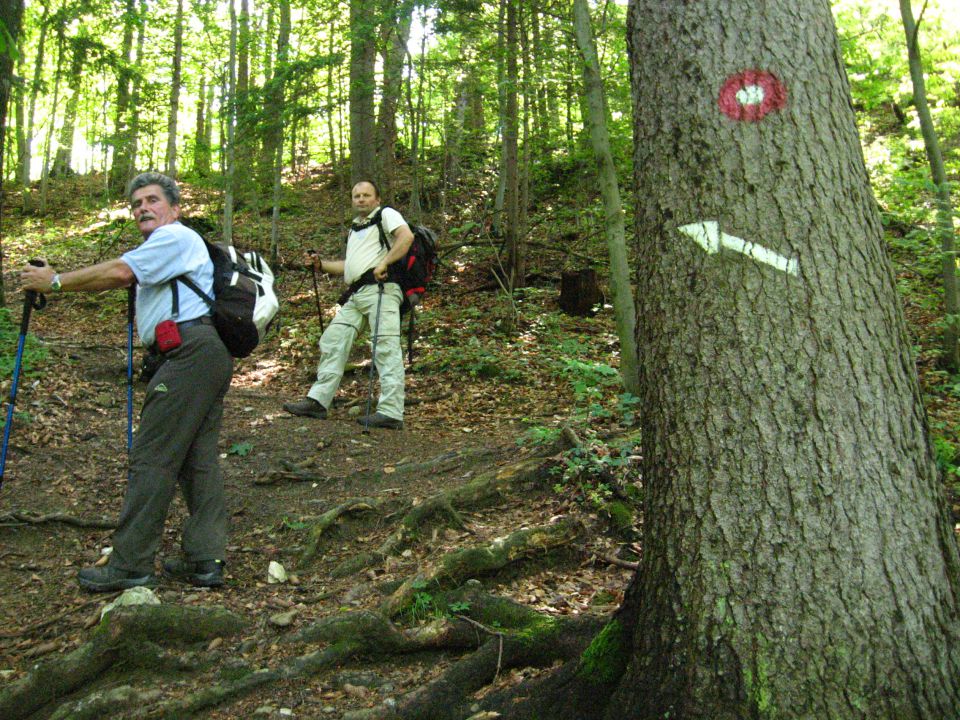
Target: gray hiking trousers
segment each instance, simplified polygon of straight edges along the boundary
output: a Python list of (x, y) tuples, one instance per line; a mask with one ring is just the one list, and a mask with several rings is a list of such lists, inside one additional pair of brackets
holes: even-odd
[(228, 523), (223, 480), (218, 463), (218, 441), (223, 412), (223, 400), (230, 384), (233, 362), (213, 325), (195, 325), (181, 329), (182, 345), (166, 354), (165, 361), (149, 383), (130, 459), (130, 477), (117, 529), (113, 537), (114, 548), (111, 566), (144, 574), (153, 572), (154, 557), (159, 547), (168, 510), (178, 483), (190, 514), (182, 529), (182, 547), (186, 559), (192, 561), (224, 559)]

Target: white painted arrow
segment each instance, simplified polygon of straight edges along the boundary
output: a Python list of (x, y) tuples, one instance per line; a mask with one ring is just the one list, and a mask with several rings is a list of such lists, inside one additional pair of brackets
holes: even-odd
[(726, 234), (721, 232), (717, 221), (701, 221), (701, 222), (679, 226), (679, 230), (690, 237), (709, 254), (714, 254), (722, 248), (726, 248), (746, 255), (757, 261), (771, 266), (792, 275), (798, 275), (799, 265), (797, 260), (787, 258), (758, 244), (750, 242), (738, 237)]

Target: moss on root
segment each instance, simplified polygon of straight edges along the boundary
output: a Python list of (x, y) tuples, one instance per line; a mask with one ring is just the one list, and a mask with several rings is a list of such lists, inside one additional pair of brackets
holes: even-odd
[(611, 620), (598, 634), (582, 654), (578, 674), (582, 679), (597, 684), (608, 684), (616, 682), (621, 676), (624, 671), (630, 656), (629, 640), (628, 635), (619, 620)]

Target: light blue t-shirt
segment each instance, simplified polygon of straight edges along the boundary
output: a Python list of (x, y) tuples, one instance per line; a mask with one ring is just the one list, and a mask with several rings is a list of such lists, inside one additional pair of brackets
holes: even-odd
[(210, 314), (210, 309), (206, 302), (184, 284), (178, 282), (179, 314), (173, 319), (171, 280), (185, 274), (208, 295), (213, 295), (213, 264), (202, 238), (194, 231), (177, 222), (156, 228), (140, 246), (122, 255), (121, 259), (130, 267), (138, 282), (136, 313), (138, 334), (145, 347), (154, 343), (154, 329), (158, 323), (171, 318), (178, 322), (186, 321)]

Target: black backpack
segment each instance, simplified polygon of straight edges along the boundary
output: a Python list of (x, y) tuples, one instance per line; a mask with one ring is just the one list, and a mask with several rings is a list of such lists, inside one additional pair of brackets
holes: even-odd
[(179, 276), (171, 281), (174, 316), (178, 313), (179, 300), (178, 291), (178, 282), (183, 283), (206, 302), (211, 309), (214, 324), (222, 341), (233, 357), (240, 358), (246, 357), (257, 347), (280, 306), (273, 288), (274, 274), (259, 254), (252, 251), (240, 254), (232, 245), (213, 244), (203, 239), (214, 266), (213, 285), (213, 298), (206, 294), (186, 276)]

